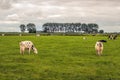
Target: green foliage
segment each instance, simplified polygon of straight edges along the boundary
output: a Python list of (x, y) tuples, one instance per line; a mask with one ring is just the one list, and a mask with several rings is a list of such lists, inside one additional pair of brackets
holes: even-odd
[[(120, 50), (120, 46), (119, 43), (120, 39), (118, 36), (117, 40), (107, 40), (106, 36), (42, 36), (38, 37), (34, 36), (0, 36), (0, 43), (1, 41), (0, 48), (0, 80), (119, 80), (120, 78), (120, 57), (119, 59), (120, 53), (119, 55)], [(23, 40), (31, 40), (34, 44), (38, 50), (38, 55), (34, 55), (32, 51), (30, 56), (26, 50), (25, 55), (20, 55), (19, 52), (19, 42)], [(94, 46), (96, 41), (101, 39), (104, 39), (108, 41), (106, 42), (108, 43), (104, 43), (104, 48), (103, 55), (98, 57), (95, 53)], [(84, 41), (83, 37), (87, 37)]]

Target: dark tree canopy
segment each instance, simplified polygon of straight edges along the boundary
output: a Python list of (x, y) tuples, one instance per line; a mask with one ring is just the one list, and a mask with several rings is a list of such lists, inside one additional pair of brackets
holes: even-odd
[(19, 26), (21, 31), (21, 32), (25, 32), (26, 30), (30, 33), (36, 33), (36, 25), (33, 23), (29, 23), (25, 26), (26, 25), (22, 24)]
[(88, 23), (90, 24), (82, 23), (47, 23), (43, 24), (43, 31), (46, 32), (78, 32), (91, 33), (98, 33), (98, 28), (99, 28), (97, 24), (95, 23)]
[(104, 33), (104, 30), (99, 30), (99, 33)]
[(22, 24), (18, 27), (20, 27), (21, 32), (25, 32), (26, 28), (27, 27), (23, 24)]
[(32, 23), (28, 23), (27, 25), (27, 29), (29, 32), (30, 33), (36, 33), (36, 25)]

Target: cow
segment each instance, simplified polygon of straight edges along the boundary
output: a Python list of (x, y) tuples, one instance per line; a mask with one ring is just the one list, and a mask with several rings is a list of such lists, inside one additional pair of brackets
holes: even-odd
[(97, 41), (95, 45), (95, 48), (97, 55), (101, 56), (103, 51), (103, 43), (99, 41)]
[(108, 39), (113, 40), (115, 40), (117, 38), (117, 34), (112, 34), (108, 36)]
[(100, 42), (107, 42), (107, 40), (97, 40)]
[(22, 41), (19, 43), (20, 47), (20, 54), (24, 54), (25, 50), (28, 49), (30, 55), (30, 51), (33, 50), (36, 55), (38, 52), (34, 45), (31, 41)]

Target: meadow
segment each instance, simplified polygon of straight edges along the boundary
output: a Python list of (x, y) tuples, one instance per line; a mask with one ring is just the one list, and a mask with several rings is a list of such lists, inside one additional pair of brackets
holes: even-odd
[[(32, 36), (0, 36), (0, 80), (120, 80), (120, 40), (119, 36), (116, 40), (108, 40), (106, 36), (85, 36), (86, 37), (85, 41), (83, 38), (84, 36), (39, 36), (40, 37)], [(38, 53), (37, 55), (32, 52), (29, 56), (27, 50), (24, 55), (20, 55), (19, 50), (19, 42), (23, 40), (31, 40), (34, 44), (37, 49), (38, 49)], [(104, 48), (103, 55), (101, 56), (97, 56), (95, 51), (94, 46), (97, 40), (101, 40), (99, 39), (103, 39), (107, 40), (107, 43), (104, 43)]]

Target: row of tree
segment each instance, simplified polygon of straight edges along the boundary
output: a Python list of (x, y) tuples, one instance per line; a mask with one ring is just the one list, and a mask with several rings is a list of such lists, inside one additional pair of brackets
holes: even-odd
[[(45, 23), (44, 25), (43, 23), (42, 29), (43, 27), (43, 32), (74, 32), (89, 33), (99, 33), (97, 32), (101, 33), (104, 33), (104, 30), (99, 30), (98, 32), (99, 27), (98, 24), (94, 23), (88, 23), (90, 24), (82, 23)], [(19, 26), (21, 31), (22, 33), (23, 31), (23, 33), (27, 31), (27, 32), (32, 33), (36, 33), (36, 25), (33, 23), (28, 23), (27, 25), (23, 24), (22, 24)]]
[(33, 23), (28, 23), (27, 25), (23, 24), (21, 24), (20, 27), (19, 25), (21, 32), (25, 33), (23, 32), (28, 31), (30, 33), (36, 33), (36, 25)]
[(101, 32), (99, 33), (104, 33), (104, 31), (102, 30), (98, 31), (99, 27), (98, 24), (94, 23), (88, 23), (90, 24), (82, 23), (45, 23), (45, 25), (44, 23), (42, 27), (44, 32), (78, 32), (91, 33), (96, 33)]

